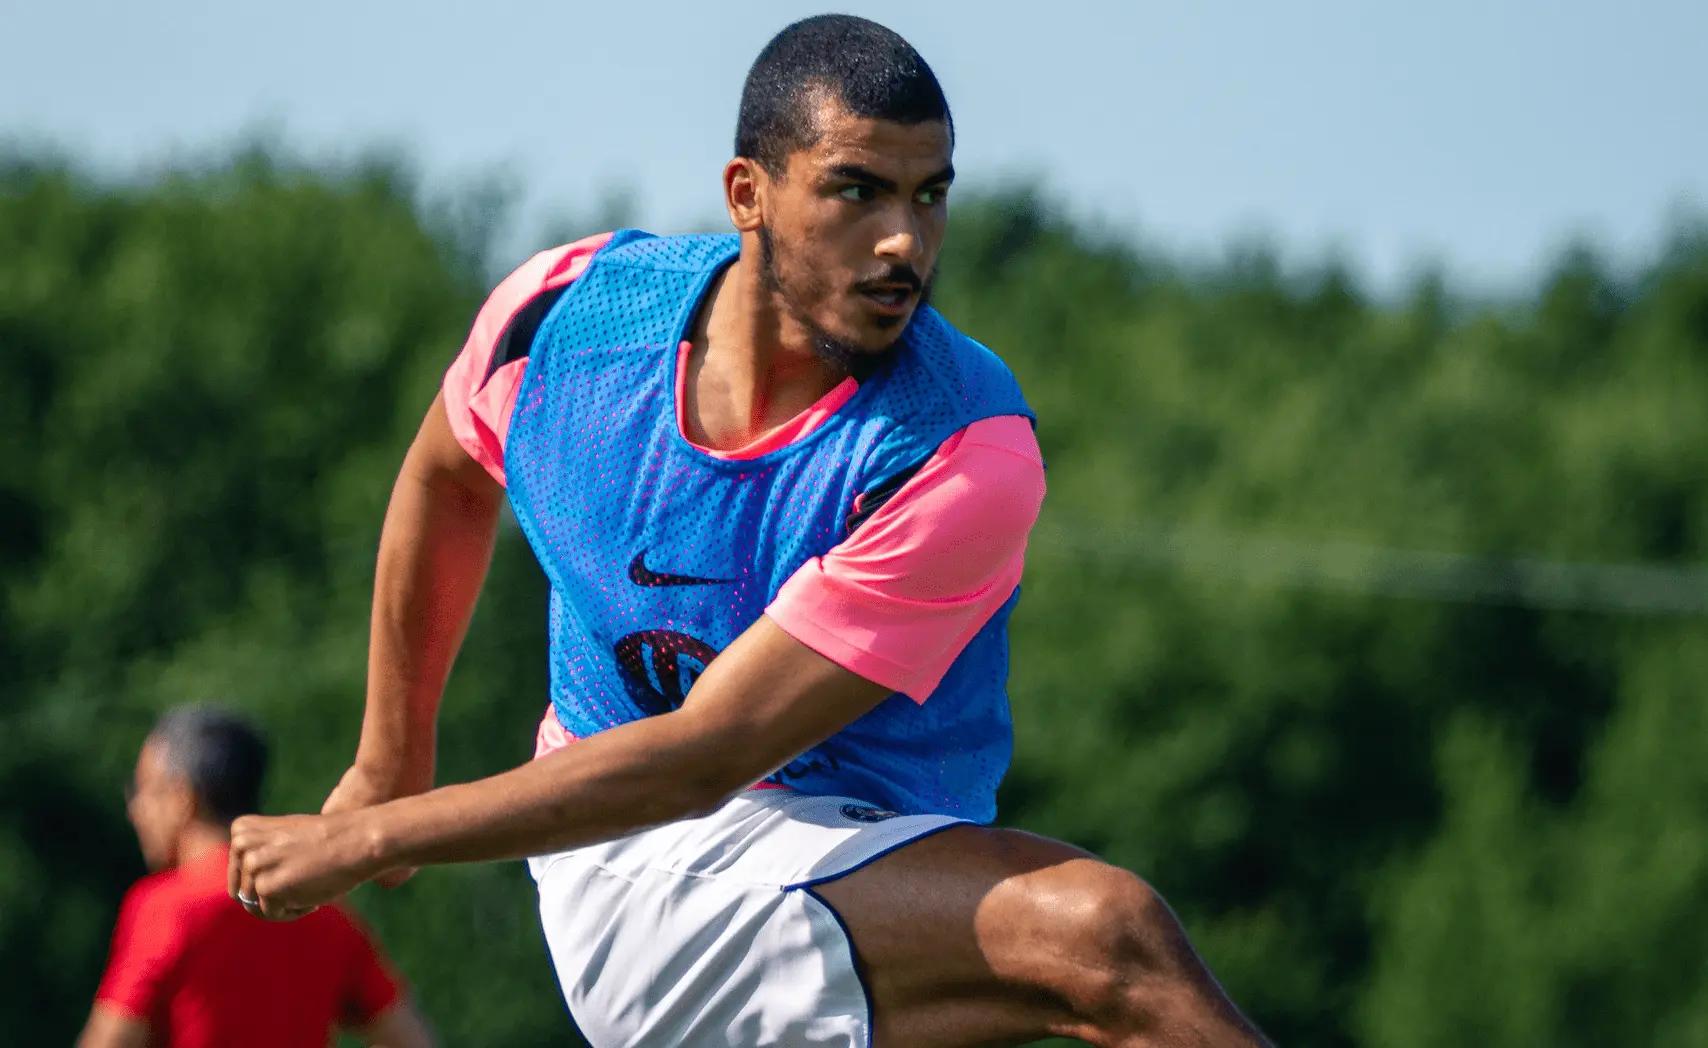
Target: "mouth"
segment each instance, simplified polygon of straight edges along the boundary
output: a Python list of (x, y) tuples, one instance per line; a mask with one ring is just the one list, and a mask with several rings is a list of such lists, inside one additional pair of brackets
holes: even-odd
[(917, 290), (909, 284), (895, 283), (862, 285), (858, 289), (858, 294), (863, 298), (880, 314), (888, 316), (899, 316), (905, 314), (912, 306), (917, 295)]

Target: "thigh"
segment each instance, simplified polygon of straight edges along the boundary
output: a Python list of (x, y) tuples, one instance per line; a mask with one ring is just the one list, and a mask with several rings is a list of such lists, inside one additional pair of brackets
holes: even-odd
[(865, 866), (812, 889), (840, 915), (853, 941), (872, 1003), (877, 1046), (1013, 1044), (1045, 1036), (1080, 1034), (1072, 1008), (1054, 988), (1072, 984), (1078, 961), (1057, 931), (1064, 925), (1080, 924), (1085, 898), (1076, 889), (1088, 873), (1108, 868), (1088, 853), (1063, 843), (1019, 831), (960, 825), (910, 843)]
[(569, 857), (552, 865), (539, 880), (541, 923), (565, 1000), (583, 1036), (595, 1046), (814, 1046), (818, 1048), (863, 1048), (870, 1043), (869, 1002), (857, 975), (849, 941), (834, 917), (805, 892), (791, 892), (776, 886), (651, 870), (630, 879)]
[(852, 943), (837, 915), (806, 886), (821, 883), (944, 826), (942, 816), (891, 816), (848, 799), (770, 791), (739, 796), (710, 814), (644, 830), (619, 839), (529, 860), (539, 891), (542, 924), (565, 999), (587, 1039), (597, 1045), (805, 1046), (859, 1048), (868, 1045), (870, 998), (856, 970)]

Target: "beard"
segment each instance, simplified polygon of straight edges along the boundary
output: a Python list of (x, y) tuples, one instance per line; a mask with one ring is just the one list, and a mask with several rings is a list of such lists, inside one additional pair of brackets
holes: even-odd
[[(857, 342), (836, 337), (817, 323), (796, 305), (796, 298), (785, 284), (777, 262), (776, 244), (768, 226), (761, 226), (758, 231), (760, 247), (760, 283), (781, 305), (788, 316), (808, 332), (812, 352), (820, 359), (846, 373), (857, 375), (869, 371), (895, 348), (905, 327), (897, 331), (895, 339), (874, 351)], [(914, 315), (928, 304), (933, 280), (920, 281), (920, 292)], [(910, 267), (898, 267), (917, 280)]]

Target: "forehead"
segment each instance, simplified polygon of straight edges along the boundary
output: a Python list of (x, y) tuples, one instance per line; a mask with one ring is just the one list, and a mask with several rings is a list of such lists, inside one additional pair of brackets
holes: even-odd
[(954, 145), (947, 122), (940, 120), (905, 123), (852, 114), (834, 96), (821, 96), (814, 104), (814, 125), (817, 135), (815, 142), (790, 156), (790, 169), (820, 174), (841, 166), (858, 166), (901, 183), (931, 177), (950, 165)]

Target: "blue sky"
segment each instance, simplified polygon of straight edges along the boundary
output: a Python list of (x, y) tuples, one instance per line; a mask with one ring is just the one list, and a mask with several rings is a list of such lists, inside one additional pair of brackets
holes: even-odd
[[(1268, 234), (1299, 260), (1339, 251), (1378, 287), (1397, 287), (1418, 264), (1438, 260), (1464, 285), (1519, 287), (1572, 235), (1588, 235), (1623, 259), (1642, 257), (1679, 209), (1708, 210), (1708, 4), (1700, 2), (1221, 3), (953, 2), (844, 4), (901, 31), (929, 58), (947, 87), (961, 133), (957, 164), (968, 184), (1035, 177), (1073, 211), (1175, 252), (1210, 257), (1233, 238)], [(518, 205), (508, 239), (530, 245), (554, 216), (589, 215), (619, 186), (632, 190), (638, 221), (661, 231), (712, 226), (721, 219), (717, 173), (727, 156), (742, 75), (761, 44), (787, 21), (825, 8), (780, 0), (724, 5), (697, 3), (247, 3), (0, 0), (0, 136), (51, 144), (106, 171), (125, 172), (209, 153), (261, 127), (310, 155), (351, 155), (377, 144), (409, 153), (434, 190), (497, 174), (516, 190)]]

